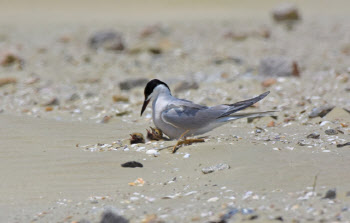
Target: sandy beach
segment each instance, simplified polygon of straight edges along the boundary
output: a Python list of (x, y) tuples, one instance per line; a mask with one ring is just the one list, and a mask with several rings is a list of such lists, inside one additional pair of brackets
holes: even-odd
[[(350, 222), (350, 212), (350, 30), (349, 1), (344, 1), (293, 1), (300, 15), (297, 21), (274, 21), (272, 13), (280, 1), (175, 1), (98, 1), (17, 1), (0, 1), (0, 222), (101, 222), (102, 214), (111, 211), (132, 223), (189, 222)], [(130, 145), (130, 134), (137, 132), (146, 135), (146, 130), (153, 126), (151, 105), (140, 118), (145, 83), (154, 77), (167, 82), (175, 96), (210, 106), (238, 102), (270, 90), (270, 95), (245, 111), (251, 112), (275, 110), (275, 116), (251, 120), (243, 119), (227, 124), (206, 134), (205, 142), (181, 147), (174, 155), (171, 150), (176, 141), (148, 141)], [(107, 32), (116, 34), (110, 42), (99, 44), (91, 40)], [(125, 168), (120, 165), (129, 161), (142, 163), (142, 168)], [(205, 168), (221, 166), (221, 170), (205, 173)]]

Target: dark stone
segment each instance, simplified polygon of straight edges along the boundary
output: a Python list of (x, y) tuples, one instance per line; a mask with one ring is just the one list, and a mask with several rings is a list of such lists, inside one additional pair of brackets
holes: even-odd
[(325, 130), (325, 133), (328, 135), (337, 135), (338, 133), (338, 131), (334, 129), (329, 129)]
[(310, 134), (306, 137), (308, 138), (319, 139), (320, 138), (320, 134), (319, 134), (316, 132)]
[(122, 216), (120, 216), (116, 214), (111, 211), (105, 211), (102, 216), (102, 218), (100, 223), (129, 223), (129, 220), (126, 219)]
[(337, 146), (338, 148), (346, 146), (350, 146), (350, 142), (346, 142), (348, 143), (341, 144), (337, 144)]
[(141, 167), (142, 169), (143, 165), (143, 164), (140, 163), (135, 161), (131, 161), (121, 164), (122, 167), (126, 167), (130, 168)]
[(275, 218), (275, 220), (280, 221), (284, 221), (282, 216), (279, 216)]
[(336, 189), (331, 189), (329, 190), (328, 190), (323, 198), (324, 199), (335, 199), (336, 197)]
[(284, 21), (296, 21), (300, 19), (300, 16), (297, 8), (294, 4), (288, 3), (283, 3), (279, 5), (271, 12), (275, 21), (279, 22)]

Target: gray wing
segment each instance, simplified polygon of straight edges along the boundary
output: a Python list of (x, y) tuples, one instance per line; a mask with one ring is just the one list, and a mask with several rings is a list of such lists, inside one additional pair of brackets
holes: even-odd
[(162, 112), (161, 116), (164, 121), (172, 125), (177, 128), (182, 128), (188, 130), (192, 129), (196, 129), (204, 127), (211, 123), (215, 120), (221, 118), (231, 115), (233, 113), (246, 108), (252, 105), (266, 97), (270, 92), (266, 92), (254, 98), (227, 105), (221, 105), (210, 107), (199, 105), (187, 100), (179, 99), (175, 101), (168, 105), (166, 109)]
[[(205, 126), (209, 124), (213, 120), (218, 117), (218, 112), (213, 112), (212, 107), (209, 107), (196, 104), (190, 101), (180, 99), (175, 101), (168, 105), (166, 110), (162, 112), (162, 120), (170, 124), (177, 128), (182, 128), (188, 130), (193, 129), (197, 129)], [(220, 114), (223, 112), (219, 113)]]

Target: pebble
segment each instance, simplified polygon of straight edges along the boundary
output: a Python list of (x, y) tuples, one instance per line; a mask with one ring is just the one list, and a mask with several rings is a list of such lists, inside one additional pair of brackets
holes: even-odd
[(300, 19), (300, 16), (297, 8), (294, 4), (290, 3), (283, 3), (278, 5), (272, 10), (273, 19), (278, 22), (285, 21), (296, 21)]
[(209, 202), (215, 202), (219, 200), (219, 198), (217, 197), (214, 197), (210, 198), (206, 201)]
[(229, 165), (224, 163), (219, 163), (221, 164), (218, 164), (211, 166), (203, 168), (202, 171), (205, 174), (212, 173), (212, 172), (228, 169), (231, 167)]
[(325, 133), (328, 135), (337, 135), (338, 133), (338, 131), (334, 129), (329, 129), (325, 130)]
[(0, 87), (4, 86), (8, 84), (15, 84), (17, 83), (17, 79), (15, 78), (10, 77), (6, 77), (4, 78), (0, 78)]
[(102, 214), (102, 218), (100, 223), (129, 223), (129, 220), (128, 220), (122, 216), (119, 215), (109, 210), (107, 211), (106, 211)]
[(185, 158), (189, 158), (190, 156), (191, 155), (187, 153), (182, 157)]
[(151, 150), (148, 150), (147, 149), (146, 154), (155, 156), (156, 157), (160, 155), (160, 154), (157, 150), (153, 149), (149, 149)]
[(317, 107), (312, 109), (311, 113), (309, 114), (309, 118), (321, 117), (321, 118), (328, 114), (334, 107), (335, 106), (325, 105), (323, 106)]
[(88, 43), (89, 47), (96, 50), (99, 49), (111, 50), (116, 51), (121, 51), (125, 49), (125, 45), (123, 39), (122, 34), (118, 32), (114, 31), (108, 31), (101, 31), (97, 32), (90, 37)]
[(329, 190), (328, 190), (323, 198), (324, 199), (335, 199), (336, 197), (336, 189), (331, 189)]
[(119, 83), (119, 86), (121, 90), (129, 90), (133, 88), (142, 86), (143, 87), (147, 84), (149, 80), (145, 78), (138, 78), (136, 79), (128, 79), (124, 81)]
[(22, 59), (17, 55), (11, 52), (8, 52), (1, 55), (0, 61), (0, 65), (5, 66), (3, 67), (8, 66), (10, 66), (14, 64), (19, 64), (21, 66), (23, 63), (23, 59)]
[(337, 144), (337, 146), (338, 148), (346, 146), (350, 146), (350, 142), (346, 142), (348, 143), (341, 144)]
[(298, 66), (296, 62), (288, 58), (279, 56), (270, 56), (262, 59), (261, 59), (259, 67), (259, 74), (261, 75), (273, 77), (296, 76), (299, 76), (299, 71)]
[(184, 82), (181, 82), (175, 86), (174, 91), (176, 93), (183, 92), (181, 91), (186, 91), (192, 89), (197, 89), (199, 88), (199, 84), (196, 82), (186, 81), (182, 81)]
[(320, 138), (320, 134), (316, 132), (310, 134), (306, 137), (308, 138), (319, 139)]
[(136, 161), (130, 161), (122, 164), (121, 165), (122, 167), (129, 168), (141, 167), (142, 168), (143, 166), (144, 165)]

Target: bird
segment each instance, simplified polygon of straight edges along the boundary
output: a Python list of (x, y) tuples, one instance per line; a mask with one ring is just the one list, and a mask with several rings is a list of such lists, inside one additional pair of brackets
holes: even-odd
[(181, 141), (181, 138), (191, 136), (201, 135), (234, 120), (250, 117), (257, 117), (269, 115), (272, 111), (248, 113), (235, 113), (246, 108), (265, 98), (270, 92), (268, 91), (248, 100), (241, 101), (231, 104), (224, 104), (213, 106), (200, 105), (188, 100), (176, 98), (177, 97), (172, 96), (169, 86), (165, 83), (157, 79), (151, 79), (146, 85), (144, 91), (144, 100), (141, 111), (141, 117), (150, 101), (152, 101), (152, 117), (155, 127), (159, 129), (172, 140), (177, 139), (178, 141), (173, 150), (175, 153), (177, 146), (184, 144), (189, 144), (192, 142), (198, 142), (202, 140), (195, 139), (188, 141)]

